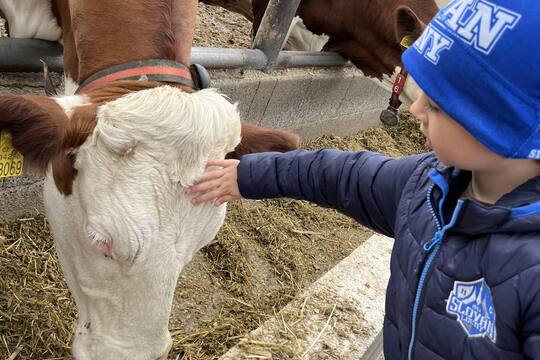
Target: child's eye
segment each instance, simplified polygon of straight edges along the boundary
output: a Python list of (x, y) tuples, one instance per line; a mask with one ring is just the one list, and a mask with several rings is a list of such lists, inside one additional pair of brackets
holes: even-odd
[(426, 111), (430, 112), (434, 112), (438, 110), (438, 107), (430, 102), (428, 101), (426, 101), (425, 106)]

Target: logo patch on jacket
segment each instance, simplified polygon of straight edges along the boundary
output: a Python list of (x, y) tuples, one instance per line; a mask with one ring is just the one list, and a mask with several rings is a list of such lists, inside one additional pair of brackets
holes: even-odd
[(456, 315), (459, 322), (469, 337), (483, 337), (487, 336), (492, 342), (496, 342), (496, 331), (495, 324), (496, 314), (490, 289), (485, 282), (483, 278), (470, 282), (455, 281), (454, 286), (447, 301), (446, 309), (448, 313)]

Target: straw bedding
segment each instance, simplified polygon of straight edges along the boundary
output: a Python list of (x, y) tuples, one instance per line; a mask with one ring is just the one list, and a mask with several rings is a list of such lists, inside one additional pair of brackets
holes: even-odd
[[(217, 236), (217, 241), (203, 249), (187, 267), (179, 279), (170, 324), (174, 344), (170, 359), (213, 359), (223, 353), (247, 333), (256, 328), (286, 304), (302, 290), (349, 254), (369, 236), (370, 232), (350, 219), (332, 210), (321, 208), (306, 202), (282, 200), (242, 201), (229, 206), (226, 222)], [(46, 218), (41, 214), (33, 213), (15, 221), (0, 223), (0, 359), (70, 359), (69, 346), (76, 316), (73, 302), (63, 281)], [(325, 136), (302, 145), (306, 149), (329, 147), (353, 151), (368, 149), (398, 156), (424, 151), (423, 140), (413, 119), (405, 113), (399, 126), (375, 128), (350, 137)]]

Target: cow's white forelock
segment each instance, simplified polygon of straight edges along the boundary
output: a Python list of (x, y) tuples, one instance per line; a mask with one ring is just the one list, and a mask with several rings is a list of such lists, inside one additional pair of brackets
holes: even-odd
[(95, 136), (100, 138), (109, 149), (118, 154), (127, 154), (139, 145), (150, 156), (158, 156), (170, 165), (172, 180), (177, 181), (183, 186), (190, 186), (203, 172), (208, 155), (221, 156), (233, 150), (239, 140), (240, 121), (236, 106), (212, 89), (203, 90), (191, 95), (173, 87), (164, 86), (157, 88), (136, 92), (100, 107), (97, 117), (98, 121)]
[(62, 32), (53, 14), (50, 0), (0, 0), (0, 8), (4, 13), (7, 19), (9, 26), (9, 36), (15, 38), (33, 38), (54, 41), (61, 40)]
[[(213, 239), (224, 219), (225, 207), (214, 207), (211, 203), (195, 206), (190, 203), (190, 196), (185, 193), (185, 187), (200, 178), (208, 159), (220, 159), (240, 141), (240, 122), (237, 108), (214, 90), (204, 90), (189, 95), (176, 88), (165, 86), (130, 94), (99, 107), (95, 132), (78, 150), (75, 166), (78, 171), (71, 196), (65, 197), (58, 192), (50, 175), (46, 179), (44, 200), (65, 278), (77, 303), (78, 323), (73, 349), (76, 358), (123, 359), (155, 359), (163, 355), (171, 344), (167, 328), (175, 285), (180, 271), (198, 250)], [(111, 257), (105, 257), (95, 243), (111, 242)]]

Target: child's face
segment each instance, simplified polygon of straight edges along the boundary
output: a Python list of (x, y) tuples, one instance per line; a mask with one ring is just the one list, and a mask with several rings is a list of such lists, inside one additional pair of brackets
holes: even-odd
[(434, 151), (438, 159), (448, 165), (456, 166), (461, 169), (473, 171), (480, 170), (487, 170), (495, 168), (503, 158), (489, 150), (475, 139), (460, 125), (434, 103), (423, 91), (421, 95), (412, 105), (410, 111), (420, 121), (420, 129), (426, 137), (426, 145)]

